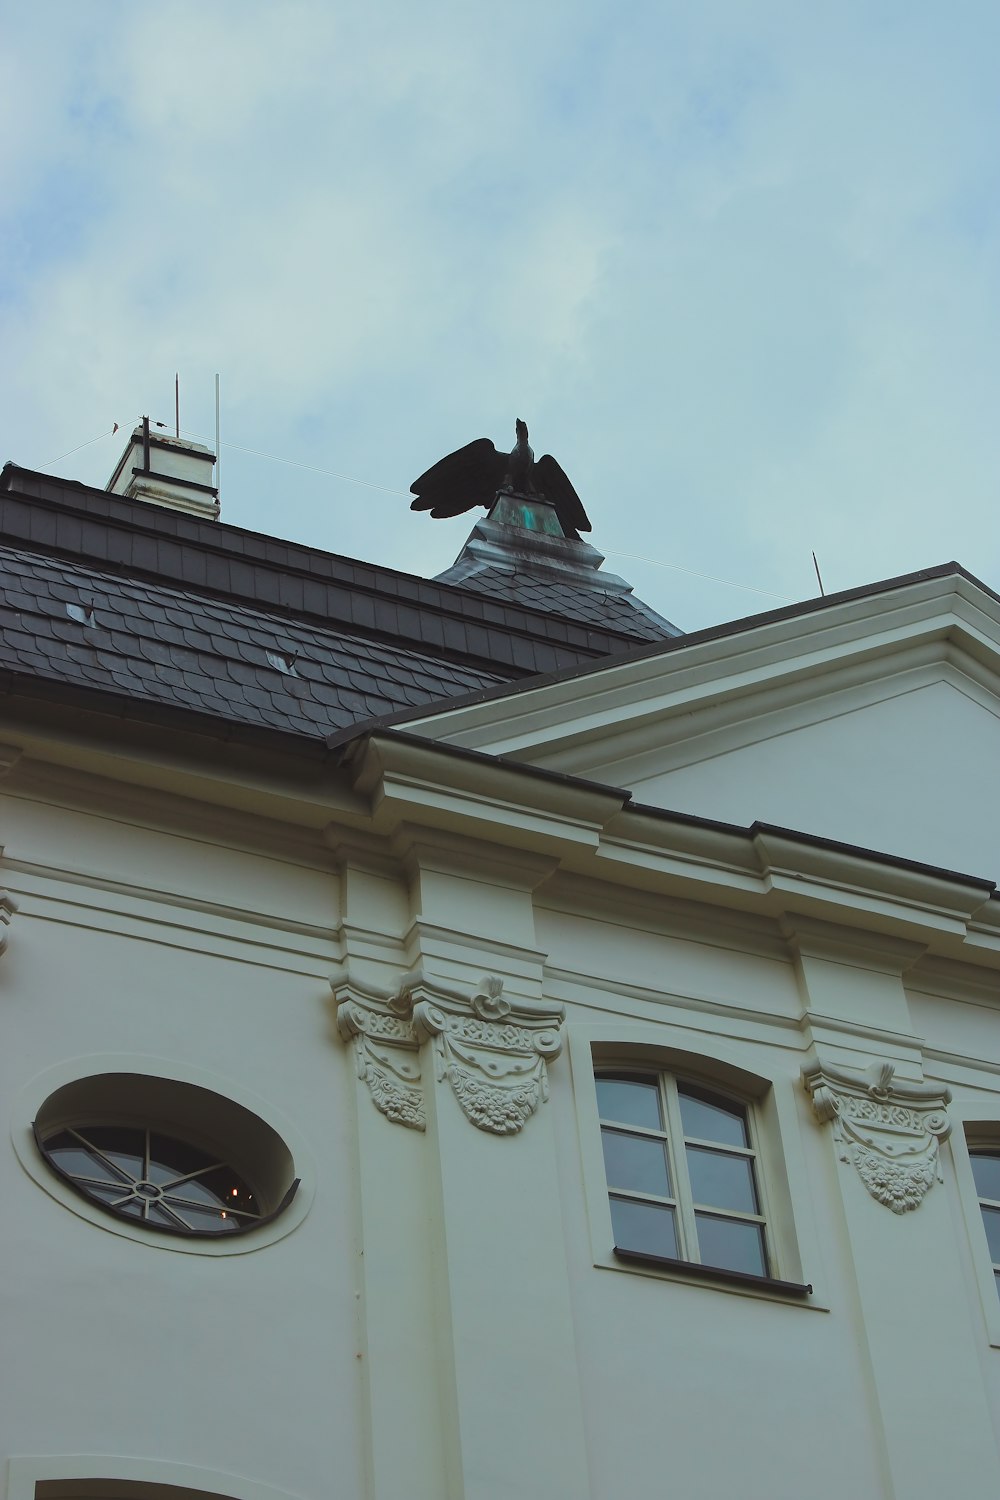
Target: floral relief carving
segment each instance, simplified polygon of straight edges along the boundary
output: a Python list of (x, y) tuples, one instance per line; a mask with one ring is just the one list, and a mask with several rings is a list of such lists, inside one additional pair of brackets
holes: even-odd
[(499, 1135), (517, 1134), (548, 1095), (547, 1064), (561, 1052), (560, 1026), (563, 1016), (562, 1007), (515, 1004), (505, 998), (501, 979), (485, 977), (469, 1001), (439, 991), (426, 999), (422, 985), (412, 985), (408, 991), (413, 1001), (413, 1020), (418, 1036), (431, 1041), (435, 1051), (438, 1081), (449, 1081), (457, 1101), (469, 1121), (478, 1128)]
[(6, 950), (9, 939), (9, 935), (6, 930), (18, 908), (17, 903), (7, 890), (0, 889), (0, 956)]
[(397, 999), (350, 981), (342, 984), (335, 978), (331, 983), (337, 1002), (337, 1026), (343, 1040), (354, 1043), (358, 1078), (366, 1085), (377, 1108), (390, 1120), (417, 1130), (425, 1130), (426, 1120), (418, 1042), (407, 1005), (401, 1009)]
[(428, 1042), (435, 1054), (437, 1082), (448, 1082), (466, 1118), (478, 1128), (497, 1135), (516, 1135), (548, 1095), (547, 1064), (560, 1054), (563, 1007), (507, 999), (501, 978), (485, 977), (472, 993), (427, 979), (420, 970), (409, 974), (396, 994), (379, 992), (352, 979), (349, 974), (332, 978), (340, 1036), (354, 1044), (358, 1077), (366, 1085), (377, 1108), (391, 1121), (422, 1131), (427, 1125), (419, 1049)]
[(952, 1130), (946, 1113), (951, 1090), (934, 1085), (895, 1081), (893, 1065), (874, 1063), (865, 1073), (824, 1064), (803, 1071), (803, 1079), (818, 1118), (832, 1125), (840, 1159), (853, 1164), (870, 1195), (899, 1215), (918, 1207), (935, 1180), (942, 1180), (939, 1146)]

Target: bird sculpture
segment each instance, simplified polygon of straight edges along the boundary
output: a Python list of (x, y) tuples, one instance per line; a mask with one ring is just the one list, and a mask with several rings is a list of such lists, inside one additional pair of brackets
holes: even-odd
[(440, 460), (409, 486), (416, 498), (411, 502), (411, 510), (428, 511), (436, 519), (457, 516), (479, 505), (490, 509), (501, 492), (542, 499), (553, 506), (565, 537), (578, 539), (580, 531), (591, 531), (591, 525), (580, 500), (562, 468), (551, 455), (545, 454), (536, 462), (528, 440), (528, 427), (521, 419), (516, 419), (516, 444), (509, 454), (499, 452), (488, 438), (478, 439)]

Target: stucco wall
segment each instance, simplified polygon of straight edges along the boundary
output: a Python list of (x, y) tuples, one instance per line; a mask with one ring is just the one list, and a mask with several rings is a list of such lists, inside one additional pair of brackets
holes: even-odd
[[(761, 820), (984, 877), (997, 878), (1000, 814), (993, 800), (981, 796), (1000, 751), (1000, 726), (995, 707), (974, 700), (952, 683), (942, 681), (797, 728), (781, 728), (719, 754), (710, 745), (693, 751), (689, 762), (668, 771), (624, 781), (640, 801), (745, 825)], [(742, 732), (749, 736), (754, 726), (751, 718)]]
[[(5, 1455), (103, 1454), (180, 1463), (292, 1493), (383, 1500), (574, 1500), (668, 1493), (704, 1500), (735, 1492), (781, 1500), (851, 1494), (931, 1500), (960, 1459), (962, 1500), (994, 1493), (1000, 1468), (990, 1408), (1000, 1395), (981, 1239), (960, 1134), (940, 1153), (943, 1176), (916, 1210), (898, 1215), (872, 1197), (814, 1112), (800, 1075), (820, 1036), (817, 995), (838, 1020), (823, 1044), (847, 1067), (890, 1054), (906, 1077), (919, 1076), (919, 1036), (931, 1038), (923, 1075), (1000, 1120), (1000, 1065), (989, 996), (958, 1004), (951, 981), (904, 991), (891, 944), (858, 958), (810, 956), (772, 921), (554, 876), (540, 856), (520, 863), (470, 839), (348, 842), (137, 793), (119, 802), (81, 780), (64, 802), (16, 791), (0, 800), (4, 882), (20, 903), (0, 967), (0, 1090), (15, 1134), (47, 1070), (130, 1054), (255, 1100), (300, 1149), (309, 1211), (290, 1234), (242, 1255), (201, 1256), (122, 1236), (72, 1213), (26, 1172), (12, 1145), (0, 1152), (5, 1387), (0, 1436)], [(808, 1299), (614, 1264), (592, 1078), (593, 1050), (668, 1068), (741, 1070), (761, 1081), (761, 1163), (782, 1274), (813, 1285)], [(499, 975), (516, 1005), (565, 1006), (561, 1052), (544, 1065), (550, 1096), (507, 1136), (470, 1122), (427, 1034), (420, 1042), (425, 1128), (417, 1131), (379, 1111), (352, 1042), (337, 1035), (328, 976), (356, 962), (344, 992), (386, 997), (416, 963), (445, 994), (474, 992), (481, 975)]]
[[(354, 1292), (358, 1257), (350, 1059), (333, 1039), (327, 980), (337, 915), (337, 881), (331, 870), (227, 845), (189, 825), (171, 833), (107, 809), (88, 814), (6, 796), (0, 809), (5, 845), (5, 883), (17, 893), (16, 937), (2, 961), (0, 1092), (7, 1116), (0, 1159), (3, 1240), (4, 1452), (14, 1454), (100, 1453), (170, 1460), (237, 1475), (305, 1495), (323, 1493), (335, 1469), (347, 1493), (361, 1493), (359, 1338)], [(258, 1101), (279, 1129), (286, 1119), (301, 1151), (304, 1187), (316, 1199), (295, 1232), (253, 1253), (211, 1257), (130, 1239), (86, 1221), (42, 1190), (20, 1165), (9, 1132), (21, 1133), (51, 1087), (51, 1068), (85, 1076), (96, 1068), (129, 1068), (134, 1059), (149, 1071), (196, 1080), (228, 1096)]]

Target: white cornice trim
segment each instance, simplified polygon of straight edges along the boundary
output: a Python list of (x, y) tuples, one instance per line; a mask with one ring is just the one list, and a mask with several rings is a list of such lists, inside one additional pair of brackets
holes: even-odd
[(387, 732), (370, 736), (352, 758), (357, 784), (369, 798), (377, 831), (388, 839), (399, 830), (411, 841), (420, 829), (464, 837), (462, 847), (474, 854), (476, 842), (487, 861), (501, 846), (506, 861), (515, 850), (550, 858), (560, 871), (777, 920), (808, 918), (913, 944), (912, 958), (924, 950), (966, 960), (973, 927), (977, 961), (1000, 967), (1000, 943), (993, 944), (992, 883), (767, 826), (743, 829), (627, 805), (625, 794)]
[(684, 715), (685, 738), (690, 736), (690, 713), (708, 709), (724, 719), (727, 704), (762, 693), (790, 701), (823, 692), (846, 673), (859, 681), (924, 665), (933, 660), (967, 663), (970, 679), (1000, 678), (1000, 605), (961, 575), (949, 574), (831, 605), (818, 605), (814, 612), (749, 625), (735, 633), (670, 643), (663, 651), (614, 664), (596, 664), (590, 671), (408, 721), (408, 732), (456, 745), (545, 761), (587, 741)]

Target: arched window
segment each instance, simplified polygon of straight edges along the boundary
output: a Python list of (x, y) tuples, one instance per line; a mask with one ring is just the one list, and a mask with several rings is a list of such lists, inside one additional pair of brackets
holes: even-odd
[(766, 1223), (758, 1185), (757, 1153), (750, 1110), (744, 1101), (664, 1072), (601, 1070), (595, 1075), (603, 1149), (616, 1253), (624, 1255), (685, 1262), (758, 1277), (771, 1275)]
[(292, 1494), (239, 1476), (161, 1460), (119, 1456), (84, 1455), (13, 1456), (7, 1463), (7, 1500), (298, 1500)]
[(969, 1154), (975, 1185), (993, 1269), (994, 1281), (1000, 1292), (1000, 1148), (972, 1147)]

